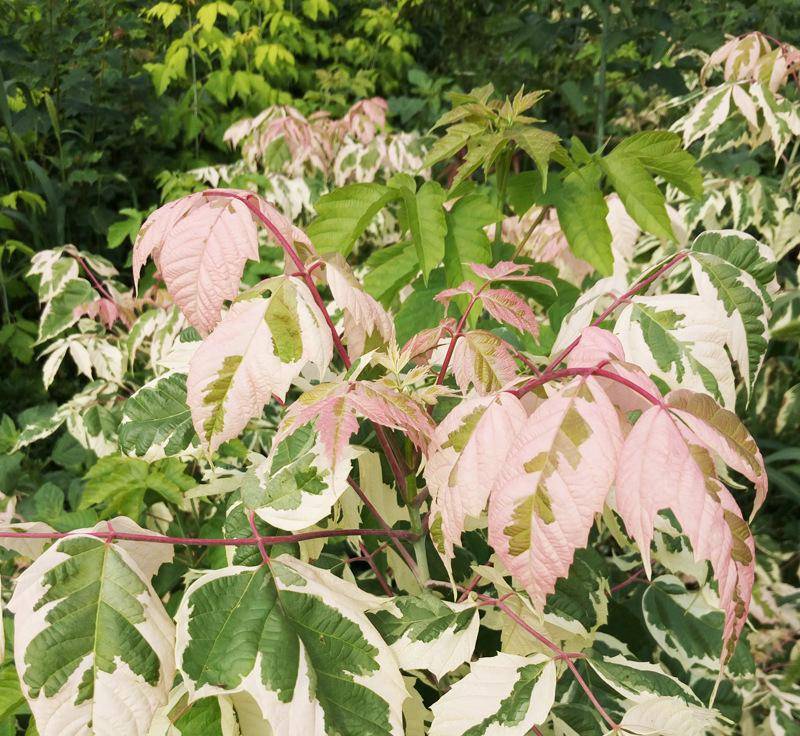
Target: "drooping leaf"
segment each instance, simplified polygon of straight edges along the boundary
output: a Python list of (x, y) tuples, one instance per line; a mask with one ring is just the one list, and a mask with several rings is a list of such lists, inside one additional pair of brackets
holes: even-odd
[(528, 416), (519, 400), (508, 392), (482, 397), (469, 398), (459, 403), (437, 427), (432, 439), (432, 451), (426, 461), (425, 476), (433, 501), (442, 518), (442, 530), (445, 553), (452, 557), (454, 544), (459, 544), (467, 516), (478, 517), (483, 511), (496, 478), (503, 470), (505, 456)]
[(344, 334), (350, 356), (354, 358), (363, 354), (368, 343), (373, 347), (373, 343), (387, 344), (394, 339), (394, 325), (391, 315), (369, 294), (362, 287), (341, 255), (333, 254), (326, 258), (326, 278), (336, 305), (344, 312)]
[(593, 377), (571, 382), (556, 395), (544, 401), (528, 419), (503, 463), (503, 471), (496, 480), (489, 502), (489, 540), (502, 561), (539, 607), (544, 606), (547, 597), (554, 589), (557, 580), (568, 573), (575, 551), (585, 546), (596, 514), (601, 511), (613, 481), (622, 442), (622, 434), (616, 410)]
[(756, 496), (753, 514), (758, 510), (765, 500), (768, 488), (768, 479), (763, 457), (754, 439), (743, 423), (734, 413), (719, 406), (707, 396), (683, 389), (670, 392), (666, 397), (666, 402), (673, 414), (689, 427), (693, 434), (708, 451), (717, 456), (726, 464), (750, 480), (756, 486)]
[(332, 358), (332, 340), (323, 317), (304, 284), (297, 277), (279, 277), (269, 282), (271, 294), (265, 298), (256, 296), (234, 303), (217, 329), (202, 343), (191, 359), (187, 381), (187, 396), (194, 426), (202, 441), (214, 451), (223, 441), (237, 436), (251, 418), (260, 414), (272, 393), (283, 400), (290, 385), (306, 366), (313, 365), (321, 376)]
[(525, 657), (501, 653), (495, 656), (482, 658), (472, 663), (470, 673), (458, 682), (431, 707), (434, 715), (429, 736), (488, 736), (495, 733), (511, 736), (525, 736), (533, 726), (544, 722), (555, 700), (556, 671), (554, 663), (541, 655)]
[(754, 576), (754, 544), (752, 536), (733, 497), (717, 478), (712, 458), (701, 442), (687, 426), (677, 421), (664, 405), (655, 405), (642, 414), (625, 440), (616, 480), (616, 508), (623, 520), (628, 533), (638, 545), (646, 571), (650, 571), (650, 547), (656, 515), (662, 510), (671, 510), (691, 542), (696, 560), (710, 561), (719, 587), (720, 606), (726, 614), (723, 638), (725, 645), (725, 659), (729, 658), (747, 616)]
[[(483, 228), (498, 220), (498, 214), (495, 207), (486, 196), (473, 191), (458, 200), (446, 214), (447, 229), (445, 241), (444, 264), (447, 287), (454, 287), (471, 278), (477, 285), (479, 282), (467, 267), (467, 264), (489, 264), (491, 257), (490, 241)], [(465, 307), (467, 301), (462, 299), (461, 308)]]
[[(9, 606), (16, 616), (15, 643), (16, 661), (22, 687), (42, 736), (59, 736), (65, 733), (93, 733), (102, 736), (145, 736), (155, 710), (167, 700), (175, 669), (173, 654), (174, 626), (149, 581), (160, 565), (172, 559), (172, 547), (141, 542), (109, 542), (84, 534), (77, 534), (56, 542), (20, 575)], [(148, 534), (128, 519), (114, 519), (114, 530)]]
[(445, 254), (445, 238), (447, 226), (443, 207), (446, 197), (444, 189), (437, 182), (427, 181), (415, 192), (404, 185), (395, 188), (402, 198), (404, 213), (404, 220), (411, 234), (424, 280), (427, 283), (430, 272), (442, 262)]
[(118, 431), (120, 449), (126, 454), (152, 462), (159, 459), (180, 454), (197, 441), (197, 436), (193, 426), (186, 391), (186, 376), (180, 373), (168, 372), (150, 381), (126, 400), (123, 410), (123, 418)]
[(294, 736), (299, 733), (335, 736), (354, 733), (370, 736), (402, 736), (402, 704), (407, 694), (395, 658), (364, 612), (380, 602), (330, 573), (283, 555), (260, 567), (235, 566), (206, 572), (187, 589), (177, 613), (177, 655), (179, 668), (193, 698), (246, 692), (254, 699), (275, 736)]
[(568, 174), (558, 188), (551, 187), (551, 192), (561, 226), (573, 253), (593, 266), (603, 275), (611, 274), (613, 267), (613, 258), (611, 248), (612, 236), (606, 221), (608, 207), (598, 183), (598, 175), (595, 167), (585, 167), (582, 169)]
[(428, 593), (420, 596), (404, 596), (393, 599), (394, 607), (386, 607), (368, 616), (395, 655), (400, 667), (407, 670), (426, 669), (439, 679), (472, 657), (479, 630), (479, 613), (472, 603), (449, 603)]
[(774, 259), (768, 248), (746, 233), (728, 230), (705, 232), (696, 238), (691, 247), (690, 256), (692, 271), (698, 292), (728, 333), (726, 344), (743, 378), (748, 397), (766, 353), (768, 327), (772, 301), (767, 288), (773, 280), (775, 267)]

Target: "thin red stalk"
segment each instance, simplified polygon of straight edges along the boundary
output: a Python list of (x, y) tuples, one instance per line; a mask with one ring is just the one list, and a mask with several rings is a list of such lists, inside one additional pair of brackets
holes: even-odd
[(612, 729), (618, 729), (618, 725), (608, 714), (589, 687), (573, 662), (573, 656), (562, 650), (547, 638), (531, 627), (502, 601), (497, 601), (495, 605), (500, 610), (538, 640), (557, 654), (559, 658), (563, 660), (597, 711)]
[(461, 603), (466, 600), (469, 595), (474, 589), (480, 580), (481, 575), (476, 575), (464, 589), (459, 597), (457, 602)]
[(70, 254), (77, 261), (88, 276), (97, 291), (104, 297), (115, 303), (116, 302), (110, 293), (97, 278), (81, 256), (74, 252)]
[[(688, 252), (684, 251), (679, 253), (667, 263), (645, 279), (637, 283), (626, 292), (614, 300), (609, 307), (605, 310), (592, 322), (592, 326), (599, 326), (618, 307), (640, 291), (648, 286), (689, 256)], [(580, 334), (559, 354), (555, 357), (545, 369), (543, 373), (545, 376), (564, 360), (577, 346), (581, 339)]]
[(609, 594), (612, 595), (630, 585), (636, 582), (638, 582), (644, 572), (644, 568), (640, 568), (626, 579), (620, 583), (614, 586), (609, 590)]
[(456, 329), (451, 339), (436, 381), (436, 385), (441, 385), (443, 382), (458, 339), (463, 335), (462, 331), (468, 317), (481, 292), (490, 282), (486, 282), (473, 294), (467, 307), (457, 324)]
[(258, 532), (256, 524), (256, 515), (254, 510), (249, 515), (249, 523), (253, 533), (253, 537), (256, 541), (262, 560), (265, 564), (269, 564), (269, 557), (262, 539)]
[[(79, 534), (106, 539), (192, 546), (252, 546), (261, 543), (268, 545), (297, 542), (315, 539), (345, 536), (388, 536), (393, 540), (404, 539), (415, 540), (419, 536), (412, 531), (387, 529), (333, 529), (274, 536), (267, 535), (233, 538), (203, 538), (181, 537), (152, 534), (115, 532), (83, 531)], [(54, 540), (75, 536), (76, 532), (5, 532), (0, 532), (0, 538), (47, 539)]]
[[(609, 725), (613, 729), (619, 729), (618, 724), (610, 717), (589, 687), (572, 660), (585, 656), (579, 653), (570, 653), (563, 650), (545, 636), (531, 627), (528, 623), (505, 604), (505, 600), (508, 596), (497, 598), (479, 593), (475, 593), (476, 597), (482, 602), (493, 605), (555, 654), (557, 658), (565, 662), (574, 677), (600, 715)], [(450, 588), (452, 584), (441, 581), (429, 581), (428, 585)], [(455, 586), (462, 592), (468, 589), (463, 586)]]
[(658, 405), (663, 404), (662, 399), (658, 397), (624, 377), (600, 367), (575, 367), (545, 373), (538, 377), (531, 379), (512, 392), (519, 398), (529, 391), (550, 381), (579, 375), (584, 376), (594, 375), (606, 378), (619, 383), (639, 394), (652, 403)]
[(386, 595), (389, 597), (394, 597), (394, 594), (387, 582), (375, 563), (372, 555), (363, 544), (360, 544), (360, 549), (363, 559), (367, 562), (381, 587)]
[[(348, 478), (348, 483), (353, 489), (381, 526), (387, 533), (392, 531), (390, 526), (358, 484), (352, 478)], [(398, 553), (415, 576), (418, 577), (417, 565), (409, 553), (396, 537), (389, 536)]]

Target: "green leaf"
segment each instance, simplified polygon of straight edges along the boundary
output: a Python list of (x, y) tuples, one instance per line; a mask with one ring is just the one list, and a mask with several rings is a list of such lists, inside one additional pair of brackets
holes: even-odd
[(211, 695), (245, 691), (255, 699), (276, 736), (291, 736), (301, 733), (326, 735), (401, 736), (401, 710), (406, 691), (393, 655), (363, 612), (381, 602), (327, 571), (312, 567), (284, 554), (259, 567), (232, 567), (205, 573), (188, 588), (178, 611), (178, 659), (183, 676), (191, 694)]
[(331, 192), (322, 196), (315, 205), (317, 215), (307, 228), (307, 234), (320, 253), (336, 251), (346, 255), (352, 250), (353, 246), (379, 211), (391, 201), (398, 198), (401, 194), (398, 190), (379, 184), (357, 183), (335, 189)]
[(703, 192), (703, 177), (694, 157), (682, 148), (681, 139), (678, 134), (665, 131), (643, 131), (624, 139), (609, 156), (617, 156), (623, 160), (628, 157), (635, 157), (651, 174), (659, 176), (691, 197), (700, 197)]
[(536, 127), (519, 125), (509, 129), (508, 134), (522, 150), (532, 158), (541, 176), (543, 191), (547, 190), (547, 178), (550, 158), (560, 145), (559, 135)]
[[(467, 280), (479, 285), (482, 281), (467, 265), (472, 263), (491, 264), (491, 244), (483, 228), (499, 220), (499, 213), (490, 200), (482, 193), (472, 192), (459, 199), (446, 215), (447, 227), (444, 256), (445, 282), (448, 287), (457, 287)], [(465, 295), (455, 299), (462, 312), (466, 308), (469, 298)], [(475, 320), (479, 316), (476, 309)]]
[(137, 391), (124, 402), (122, 422), (119, 427), (119, 448), (126, 454), (145, 459), (150, 462), (161, 458), (177, 455), (198, 442), (186, 400), (186, 375), (178, 373), (168, 373), (152, 380)]
[(601, 164), (612, 186), (619, 195), (628, 213), (639, 226), (644, 230), (666, 240), (674, 240), (674, 235), (666, 207), (666, 199), (643, 164), (635, 156), (627, 156), (616, 151), (603, 158)]
[(447, 229), (445, 214), (443, 206), (446, 198), (445, 190), (437, 182), (429, 181), (424, 183), (416, 194), (406, 186), (402, 186), (397, 189), (402, 198), (404, 220), (411, 234), (424, 280), (427, 283), (430, 272), (442, 262), (445, 251), (445, 237)]
[(420, 278), (415, 282), (413, 290), (401, 304), (396, 314), (395, 321), (398, 341), (401, 345), (421, 330), (436, 326), (444, 316), (444, 307), (433, 298), (444, 288), (445, 283), (443, 268), (433, 272), (428, 284), (424, 285)]
[(591, 165), (567, 175), (557, 188), (552, 181), (550, 195), (553, 199), (562, 229), (574, 254), (593, 265), (603, 275), (610, 275), (613, 269), (613, 257), (611, 247), (612, 236), (605, 219), (608, 213), (608, 208), (599, 186), (596, 165)]
[(472, 136), (478, 135), (484, 130), (484, 126), (476, 123), (464, 122), (450, 126), (445, 135), (437, 139), (427, 154), (423, 164), (424, 167), (429, 167), (441, 161), (448, 160), (464, 147)]
[[(61, 733), (66, 723), (77, 733), (93, 733), (92, 719), (105, 713), (122, 712), (130, 733), (145, 733), (156, 708), (165, 700), (174, 676), (173, 624), (148, 580), (161, 564), (172, 559), (172, 547), (138, 542), (111, 542), (86, 535), (78, 535), (56, 541), (20, 576), (8, 608), (15, 614), (15, 652), (23, 689), (41, 733)], [(116, 530), (146, 534), (144, 530), (123, 517), (114, 520)]]
[(149, 490), (156, 492), (168, 501), (179, 504), (182, 499), (182, 492), (196, 484), (185, 472), (185, 465), (173, 457), (150, 465), (147, 461), (116, 455), (101, 457), (89, 470), (85, 476), (85, 487), (78, 509), (84, 509), (98, 505), (104, 505), (102, 516), (106, 518), (118, 514), (136, 519), (143, 509), (145, 493)]
[(366, 262), (368, 270), (364, 278), (364, 287), (366, 291), (385, 306), (389, 306), (403, 287), (412, 282), (419, 271), (419, 263), (413, 242), (401, 242), (396, 244), (374, 251)]

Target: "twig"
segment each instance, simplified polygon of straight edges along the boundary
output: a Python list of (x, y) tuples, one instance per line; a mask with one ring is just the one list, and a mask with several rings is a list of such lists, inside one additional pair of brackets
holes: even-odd
[(54, 540), (77, 536), (92, 536), (101, 539), (106, 539), (192, 546), (258, 546), (259, 542), (266, 545), (297, 542), (323, 538), (349, 536), (387, 536), (393, 540), (406, 539), (414, 542), (419, 536), (412, 531), (387, 529), (334, 529), (332, 530), (318, 530), (287, 535), (260, 535), (245, 537), (221, 538), (205, 538), (181, 537), (139, 533), (87, 531), (73, 532), (0, 532), (0, 539), (39, 539)]

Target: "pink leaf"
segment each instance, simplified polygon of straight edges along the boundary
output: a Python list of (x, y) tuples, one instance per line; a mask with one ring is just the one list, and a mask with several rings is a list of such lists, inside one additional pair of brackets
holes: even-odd
[(409, 360), (419, 363), (425, 362), (430, 359), (431, 355), (435, 350), (448, 342), (456, 328), (456, 321), (451, 318), (446, 318), (436, 327), (423, 330), (412, 337), (403, 347), (402, 352), (409, 356)]
[(502, 464), (503, 471), (496, 480), (489, 501), (489, 541), (508, 569), (527, 591), (535, 605), (542, 607), (559, 578), (567, 575), (576, 550), (586, 545), (595, 514), (601, 511), (615, 476), (622, 438), (617, 412), (593, 377), (571, 382), (559, 394), (544, 401), (527, 420)]
[(555, 289), (555, 288), (550, 280), (540, 276), (527, 274), (530, 266), (523, 264), (518, 264), (511, 261), (501, 261), (492, 267), (478, 263), (472, 263), (468, 265), (476, 275), (488, 281), (494, 281), (498, 280), (509, 281), (526, 281), (540, 283)]
[(377, 424), (402, 431), (418, 448), (425, 449), (433, 433), (435, 426), (426, 410), (411, 397), (383, 383), (375, 381), (359, 381), (354, 383), (350, 399), (359, 413)]
[(370, 337), (378, 336), (384, 345), (393, 341), (395, 336), (394, 323), (390, 315), (372, 296), (365, 292), (341, 254), (326, 256), (326, 277), (334, 300), (344, 314), (344, 334), (350, 356), (354, 358), (363, 354), (367, 342)]
[(450, 366), (460, 389), (466, 392), (470, 385), (474, 385), (479, 394), (495, 393), (517, 377), (517, 366), (506, 342), (490, 332), (482, 330), (474, 330), (466, 333), (458, 340), (454, 349)]
[(219, 321), (223, 303), (237, 296), (246, 260), (258, 260), (258, 241), (256, 220), (246, 205), (230, 194), (251, 200), (290, 243), (296, 241), (307, 243), (307, 237), (263, 199), (247, 191), (211, 191), (193, 194), (159, 208), (146, 221), (134, 246), (133, 261), (134, 280), (137, 284), (141, 268), (148, 257), (152, 256), (171, 296), (193, 326), (203, 335), (208, 334)]
[(368, 419), (382, 426), (403, 431), (419, 448), (425, 448), (434, 430), (434, 424), (425, 410), (412, 398), (383, 383), (371, 381), (339, 381), (320, 384), (305, 392), (287, 411), (272, 443), (276, 445), (301, 426), (313, 421), (331, 466), (336, 465), (337, 458), (343, 455), (351, 437), (357, 430), (357, 415)]
[(754, 577), (754, 545), (751, 533), (731, 495), (717, 479), (712, 459), (696, 435), (687, 427), (678, 423), (666, 407), (653, 406), (641, 415), (625, 441), (616, 479), (616, 506), (628, 533), (638, 545), (646, 570), (650, 573), (650, 547), (656, 515), (663, 510), (671, 510), (692, 544), (695, 560), (709, 560), (717, 580), (721, 606), (725, 614), (724, 641), (726, 645), (724, 659), (729, 657), (746, 619)]
[(175, 223), (204, 201), (201, 193), (196, 193), (168, 203), (157, 209), (146, 219), (137, 236), (132, 255), (132, 268), (135, 288), (138, 288), (138, 282), (142, 268), (151, 255), (158, 265), (161, 250)]
[(578, 344), (566, 358), (567, 367), (591, 367), (612, 359), (625, 360), (623, 347), (618, 338), (611, 332), (595, 326), (589, 326), (582, 330)]
[(505, 455), (528, 416), (521, 403), (511, 393), (501, 393), (496, 395), (466, 399), (452, 410), (436, 429), (431, 443), (432, 447), (426, 463), (425, 476), (431, 495), (441, 514), (444, 546), (447, 557), (453, 557), (453, 544), (459, 544), (466, 516), (477, 517), (482, 513), (497, 475), (503, 470)]
[(474, 295), (476, 288), (474, 284), (470, 281), (466, 281), (457, 287), (446, 289), (441, 291), (435, 296), (435, 300), (446, 305), (450, 300), (458, 296), (465, 295), (469, 296)]
[(272, 393), (283, 400), (291, 383), (308, 364), (316, 366), (321, 374), (332, 358), (332, 340), (323, 318), (304, 285), (296, 277), (280, 277), (272, 281), (272, 292), (269, 298), (254, 298), (234, 303), (220, 324), (195, 352), (190, 362), (187, 383), (187, 398), (195, 428), (203, 441), (213, 450), (226, 440), (238, 435), (251, 418), (260, 414)]
[(705, 448), (717, 456), (730, 467), (749, 479), (756, 487), (756, 498), (753, 510), (754, 515), (761, 506), (768, 492), (768, 479), (762, 455), (755, 441), (745, 426), (735, 414), (723, 408), (707, 395), (683, 389), (672, 391), (666, 398), (666, 403), (675, 415), (679, 417), (692, 431)]
[(510, 325), (537, 338), (539, 334), (539, 326), (537, 318), (529, 305), (521, 296), (510, 290), (502, 289), (485, 289), (480, 295), (482, 305), (490, 315), (499, 321)]

